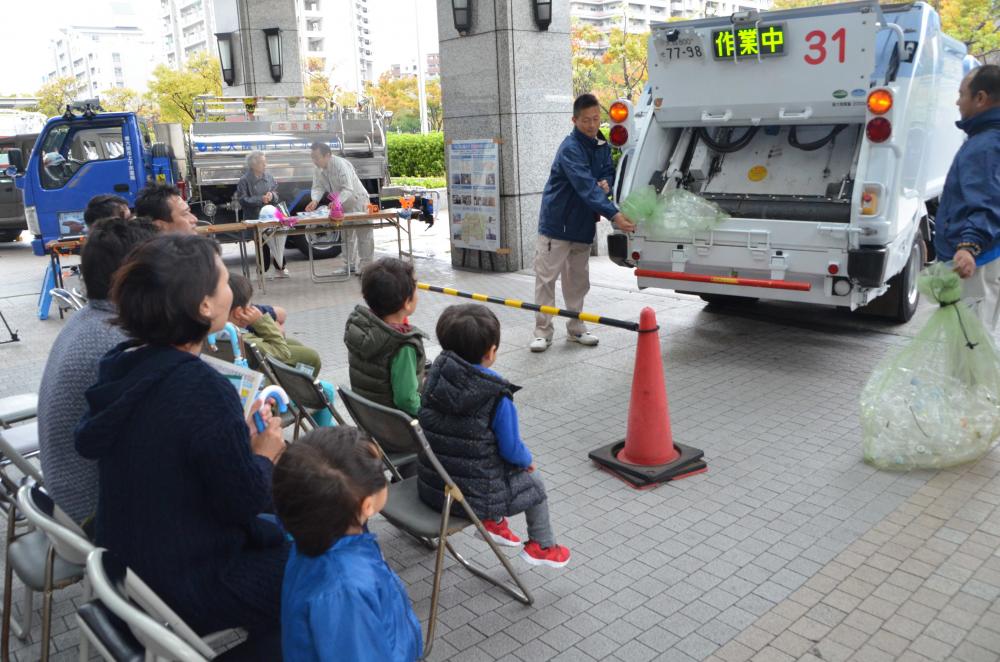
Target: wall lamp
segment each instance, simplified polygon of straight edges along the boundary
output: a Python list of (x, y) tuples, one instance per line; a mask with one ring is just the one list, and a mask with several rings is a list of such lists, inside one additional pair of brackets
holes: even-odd
[(551, 22), (552, 16), (552, 0), (532, 0), (534, 19), (539, 29), (543, 31), (547, 31)]
[(232, 86), (235, 80), (235, 73), (233, 65), (233, 54), (232, 33), (216, 33), (219, 57), (222, 73), (222, 77), (227, 86)]
[(466, 35), (471, 29), (472, 17), (472, 10), (473, 0), (452, 0), (454, 25), (457, 31), (462, 35)]
[(268, 28), (263, 30), (265, 35), (267, 52), (270, 68), (270, 72), (272, 79), (276, 82), (280, 82), (282, 77), (282, 69), (281, 48), (282, 44), (280, 28)]

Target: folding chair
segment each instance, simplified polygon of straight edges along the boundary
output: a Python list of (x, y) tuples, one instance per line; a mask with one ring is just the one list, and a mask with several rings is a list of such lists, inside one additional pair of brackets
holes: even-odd
[(36, 417), (37, 413), (38, 397), (37, 393), (26, 393), (0, 398), (0, 427), (6, 428), (10, 428), (13, 424)]
[[(41, 532), (47, 541), (47, 552), (41, 557), (26, 557), (24, 552), (36, 552), (31, 544), (9, 550), (8, 559), (13, 569), (29, 589), (41, 590), (43, 594), (41, 644), (41, 661), (46, 662), (49, 657), (51, 626), (52, 590), (64, 588), (81, 580), (88, 554), (94, 550), (94, 546), (80, 527), (68, 517), (38, 485), (23, 485), (17, 493), (17, 503), (20, 511), (32, 526)], [(44, 563), (41, 586), (37, 586), (37, 565)], [(83, 640), (80, 645), (85, 647), (87, 642)], [(14, 541), (15, 546), (24, 538)], [(4, 639), (5, 647), (9, 640)], [(5, 604), (5, 613), (9, 605)]]
[(83, 308), (86, 302), (81, 300), (72, 292), (63, 288), (52, 288), (49, 292), (50, 296), (57, 301), (57, 305), (61, 312), (71, 310), (79, 310)]
[(135, 638), (145, 651), (145, 661), (150, 662), (160, 660), (188, 662), (202, 662), (213, 659), (216, 655), (212, 648), (201, 638), (138, 577), (116, 557), (105, 549), (97, 548), (87, 557), (86, 574), (95, 596), (106, 609), (126, 623)]
[(290, 400), (295, 403), (296, 419), (294, 436), (297, 440), (299, 429), (305, 421), (313, 430), (319, 427), (314, 417), (314, 412), (325, 409), (329, 411), (338, 425), (344, 425), (345, 421), (343, 417), (335, 408), (333, 404), (328, 398), (318, 380), (270, 356), (263, 356), (263, 363), (274, 377), (275, 383), (283, 388), (288, 395)]
[(42, 481), (42, 473), (14, 449), (4, 437), (4, 431), (0, 431), (0, 507), (7, 516), (6, 539), (6, 556), (4, 584), (2, 626), (0, 630), (0, 655), (5, 662), (9, 659), (9, 636), (11, 631), (20, 639), (25, 639), (30, 631), (33, 606), (34, 589), (26, 585), (22, 610), (22, 624), (17, 623), (12, 616), (13, 568), (11, 557), (25, 560), (25, 566), (31, 561), (33, 584), (44, 585), (44, 564), (47, 540), (41, 531), (31, 530), (18, 534), (18, 529), (27, 527), (28, 523), (18, 511), (15, 494), (25, 481)]
[[(433, 643), (445, 550), (474, 575), (500, 588), (519, 601), (527, 605), (533, 604), (533, 597), (517, 576), (510, 562), (487, 533), (480, 520), (467, 503), (462, 493), (435, 456), (418, 422), (400, 411), (377, 404), (355, 394), (348, 389), (340, 388), (341, 397), (359, 427), (375, 439), (409, 439), (419, 448), (445, 484), (445, 504), (441, 513), (425, 504), (419, 499), (416, 476), (390, 484), (388, 500), (381, 514), (392, 524), (404, 532), (419, 539), (436, 540), (436, 560), (424, 655), (429, 655)], [(470, 526), (474, 526), (502, 564), (518, 589), (517, 591), (506, 582), (498, 580), (471, 564), (456, 551), (448, 540), (449, 536)], [(461, 504), (465, 517), (450, 517), (453, 503)]]
[(87, 662), (89, 658), (89, 650), (91, 645), (106, 662), (144, 662), (145, 652), (142, 646), (134, 636), (126, 623), (116, 616), (99, 601), (95, 599), (81, 605), (77, 610), (76, 619), (81, 635), (80, 662)]

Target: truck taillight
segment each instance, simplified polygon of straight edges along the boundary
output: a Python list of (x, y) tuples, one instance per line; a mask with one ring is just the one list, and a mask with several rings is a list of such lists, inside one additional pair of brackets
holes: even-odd
[(890, 121), (883, 117), (877, 117), (870, 120), (866, 126), (866, 136), (871, 142), (878, 143), (886, 142), (891, 135), (892, 129)]
[(626, 121), (630, 114), (630, 110), (627, 104), (622, 101), (616, 101), (609, 107), (609, 117), (612, 122), (618, 123)]
[(867, 98), (867, 105), (868, 109), (872, 114), (879, 115), (883, 115), (891, 109), (893, 104), (893, 98), (891, 92), (885, 89), (876, 89), (869, 94)]
[(608, 110), (608, 114), (611, 124), (608, 135), (608, 139), (612, 146), (623, 149), (630, 147), (630, 142), (634, 140), (635, 133), (633, 125), (631, 100), (625, 99), (618, 99), (612, 103)]
[(616, 147), (620, 147), (628, 142), (629, 134), (625, 126), (621, 125), (616, 125), (611, 128), (609, 134), (609, 141)]
[(25, 218), (28, 229), (33, 235), (38, 236), (42, 235), (40, 228), (39, 220), (38, 218), (36, 206), (25, 206), (24, 210)]

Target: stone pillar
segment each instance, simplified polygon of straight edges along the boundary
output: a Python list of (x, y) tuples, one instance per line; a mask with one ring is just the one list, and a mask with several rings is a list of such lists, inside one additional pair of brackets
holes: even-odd
[[(217, 33), (233, 33), (233, 55), (235, 78), (232, 87), (223, 83), (223, 96), (300, 96), (304, 94), (299, 39), (299, 25), (295, 0), (214, 0)], [(263, 29), (280, 28), (282, 73), (280, 82), (275, 82), (271, 75), (266, 38)]]
[[(471, 30), (463, 37), (454, 28), (452, 0), (437, 0), (445, 140), (500, 138), (500, 210), (502, 254), (494, 255), (492, 268), (497, 271), (514, 271), (532, 266), (541, 196), (556, 149), (572, 128), (572, 87), (569, 0), (553, 0), (552, 21), (547, 31), (540, 31), (534, 21), (532, 0), (471, 0), (473, 6)], [(480, 264), (479, 251), (452, 250), (452, 263), (477, 268)], [(492, 269), (487, 254), (480, 256), (483, 269)]]

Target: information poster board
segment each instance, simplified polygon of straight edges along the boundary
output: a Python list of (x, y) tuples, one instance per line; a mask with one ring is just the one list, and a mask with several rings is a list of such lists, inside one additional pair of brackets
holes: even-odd
[(496, 252), (500, 247), (500, 233), (499, 210), (500, 198), (499, 175), (499, 144), (491, 139), (475, 140), (455, 140), (448, 145), (449, 203), (452, 242), (455, 247)]

